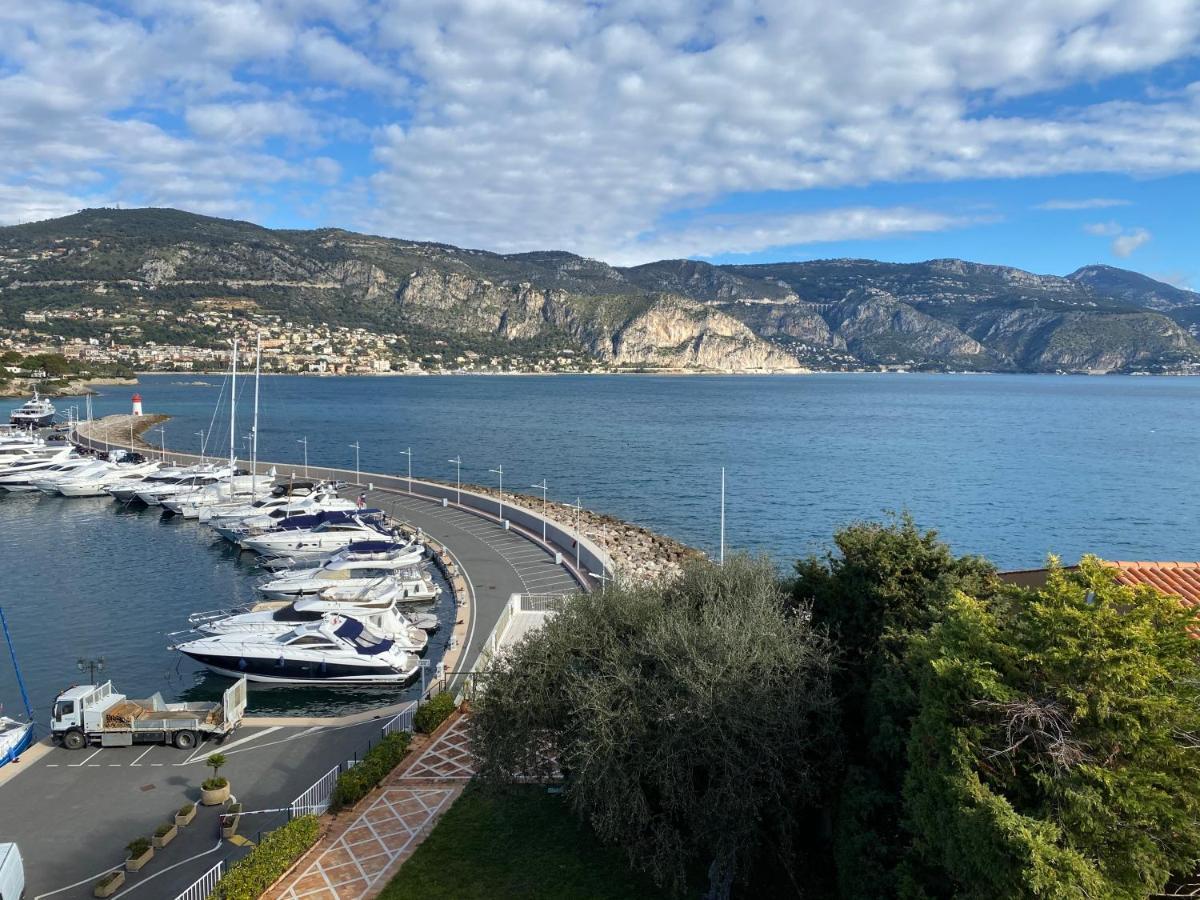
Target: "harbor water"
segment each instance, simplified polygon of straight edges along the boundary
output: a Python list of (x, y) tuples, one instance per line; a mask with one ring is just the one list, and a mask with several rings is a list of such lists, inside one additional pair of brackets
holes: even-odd
[[(354, 469), (357, 443), (361, 470), (405, 474), (411, 449), (413, 474), (454, 481), (460, 456), (462, 481), (497, 485), (502, 465), (505, 490), (539, 494), (532, 486), (546, 479), (549, 496), (629, 519), (714, 553), (719, 541), (720, 468), (727, 468), (726, 546), (770, 553), (783, 567), (799, 556), (824, 550), (838, 525), (903, 509), (940, 532), (958, 552), (984, 553), (1005, 568), (1039, 567), (1051, 551), (1070, 561), (1089, 551), (1111, 559), (1197, 559), (1200, 533), (1190, 489), (1200, 437), (1200, 380), (1179, 378), (903, 375), (818, 375), (775, 377), (546, 376), (508, 377), (263, 377), (261, 387), (260, 458), (283, 462), (280, 473), (302, 475), (305, 444), (310, 462)], [(113, 501), (0, 496), (0, 591), (39, 717), (57, 690), (81, 678), (76, 659), (104, 656), (108, 674), (129, 694), (161, 690), (167, 697), (215, 697), (226, 683), (167, 650), (167, 633), (185, 628), (187, 613), (249, 601), (257, 571), (203, 525), (120, 508)], [(228, 407), (218, 403), (224, 376), (144, 376), (137, 387), (148, 413), (167, 413), (167, 447), (199, 452), (203, 429), (210, 454), (228, 455)], [(378, 701), (378, 693), (267, 687), (252, 693), (254, 710), (320, 712)], [(128, 411), (133, 388), (105, 386), (93, 404), (96, 415)], [(239, 379), (241, 399), (235, 449), (245, 459), (252, 386)], [(0, 666), (0, 699), (18, 702), (7, 667)], [(431, 654), (439, 654), (445, 629), (431, 639)]]

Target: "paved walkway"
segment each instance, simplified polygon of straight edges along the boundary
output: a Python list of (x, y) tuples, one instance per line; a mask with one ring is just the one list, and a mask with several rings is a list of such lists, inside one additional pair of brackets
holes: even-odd
[(352, 820), (343, 827), (336, 826), (284, 882), (266, 895), (267, 900), (361, 900), (377, 895), (435, 825), (439, 817), (453, 804), (475, 771), (470, 751), (466, 716), (456, 713), (448, 726), (404, 770), (390, 777), (378, 795)]

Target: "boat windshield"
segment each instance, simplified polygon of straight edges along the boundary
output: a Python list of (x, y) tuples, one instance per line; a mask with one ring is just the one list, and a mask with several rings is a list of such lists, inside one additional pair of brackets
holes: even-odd
[(361, 622), (353, 619), (347, 619), (336, 631), (337, 636), (353, 645), (359, 654), (370, 655), (377, 655), (385, 652), (391, 648), (393, 644), (391, 640), (375, 636), (366, 630)]

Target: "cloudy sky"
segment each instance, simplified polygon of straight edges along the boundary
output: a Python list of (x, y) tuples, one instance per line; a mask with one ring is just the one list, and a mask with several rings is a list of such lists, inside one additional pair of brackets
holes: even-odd
[(745, 262), (856, 255), (903, 261), (954, 255), (1061, 274), (1090, 262), (1111, 262), (1200, 287), (1195, 224), (1200, 182), (1200, 4), (1194, 0), (786, 0), (775, 2), (509, 0), (42, 0), (0, 3), (0, 223), (31, 221), (102, 204), (171, 206), (290, 228), (326, 225), (504, 251), (559, 247), (624, 265), (669, 256)]

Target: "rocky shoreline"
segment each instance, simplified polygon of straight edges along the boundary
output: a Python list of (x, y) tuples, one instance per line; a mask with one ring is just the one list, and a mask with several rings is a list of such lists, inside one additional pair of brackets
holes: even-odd
[(101, 377), (72, 379), (62, 382), (39, 379), (16, 379), (0, 387), (0, 398), (22, 398), (31, 396), (36, 386), (40, 395), (51, 399), (67, 396), (78, 396), (97, 393), (90, 388), (102, 385), (124, 385), (133, 386), (138, 384), (138, 378)]

